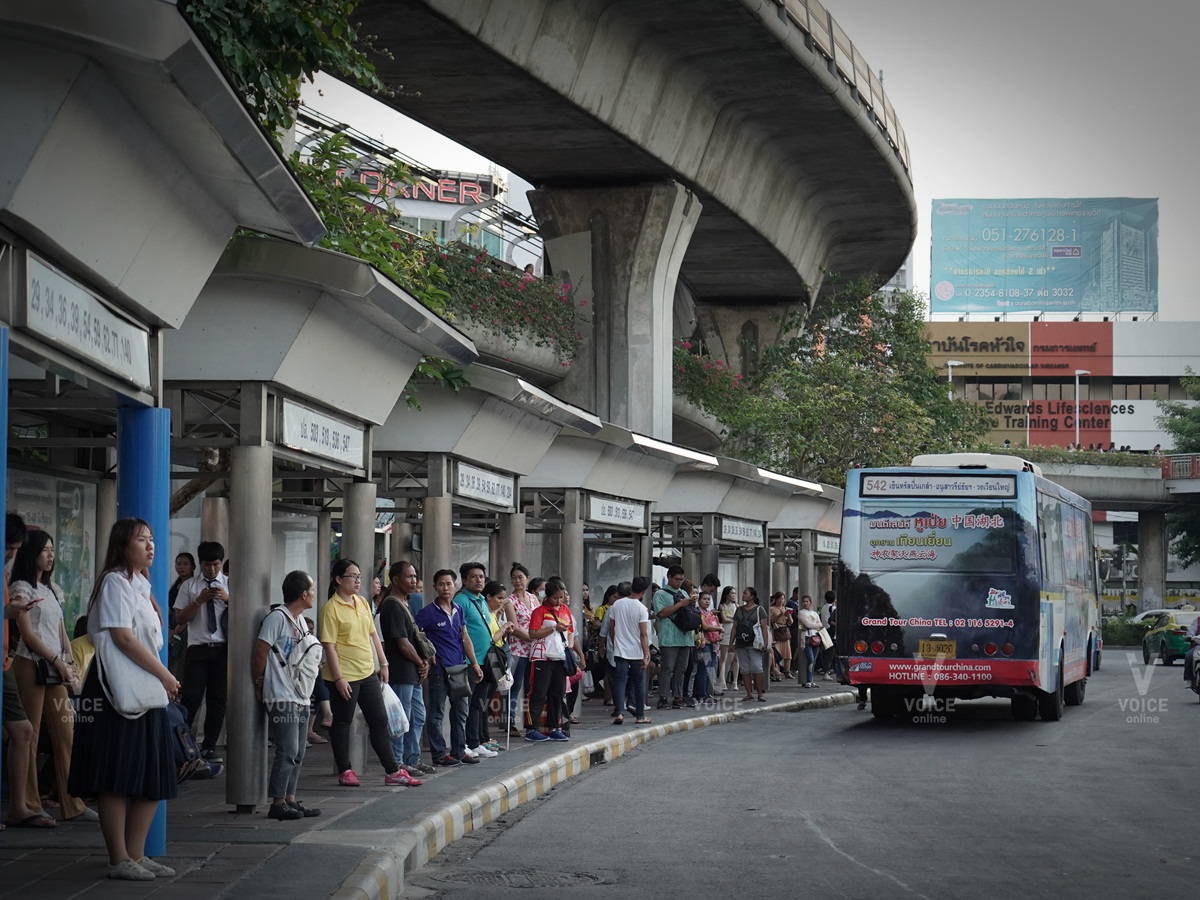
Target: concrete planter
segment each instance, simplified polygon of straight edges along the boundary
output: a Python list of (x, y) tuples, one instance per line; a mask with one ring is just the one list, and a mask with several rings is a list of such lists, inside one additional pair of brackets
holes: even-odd
[(562, 380), (569, 371), (569, 367), (564, 365), (552, 348), (535, 345), (531, 340), (523, 339), (514, 342), (468, 320), (460, 319), (454, 324), (472, 339), (480, 355), (480, 362), (513, 372), (539, 386), (546, 386)]
[(717, 419), (680, 395), (676, 394), (672, 396), (672, 418), (673, 442), (685, 446), (705, 452), (712, 452), (720, 449), (722, 441), (721, 437), (722, 427)]

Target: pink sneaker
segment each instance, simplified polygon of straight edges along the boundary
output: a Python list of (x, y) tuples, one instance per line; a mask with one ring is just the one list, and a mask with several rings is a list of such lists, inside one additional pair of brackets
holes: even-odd
[(360, 783), (356, 775), (352, 769), (348, 769), (340, 774), (338, 781), (341, 786), (360, 786)]
[(422, 785), (423, 781), (413, 777), (401, 767), (396, 773), (385, 776), (385, 784), (392, 786), (400, 786), (413, 787)]

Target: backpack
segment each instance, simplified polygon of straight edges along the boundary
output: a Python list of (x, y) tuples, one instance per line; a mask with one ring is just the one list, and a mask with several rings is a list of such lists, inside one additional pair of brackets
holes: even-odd
[(426, 662), (430, 661), (436, 656), (436, 649), (424, 632), (416, 623), (412, 612), (406, 604), (397, 600), (403, 614), (407, 619), (411, 641), (418, 655)]
[[(690, 632), (699, 630), (702, 623), (702, 615), (697, 603), (689, 603), (671, 614), (670, 619), (681, 632)], [(682, 598), (682, 594), (674, 594), (676, 603)]]
[(759, 617), (752, 618), (742, 613), (739, 609), (739, 613), (736, 617), (736, 625), (735, 640), (736, 646), (743, 647), (752, 647), (755, 641), (756, 635), (758, 628)]
[(277, 646), (271, 645), (271, 651), (285, 670), (298, 695), (306, 698), (311, 696), (317, 675), (323, 662), (324, 653), (321, 643), (308, 626), (307, 620), (302, 627), (284, 606), (276, 606), (273, 611), (281, 612), (302, 636), (294, 643), (289, 655), (286, 659)]

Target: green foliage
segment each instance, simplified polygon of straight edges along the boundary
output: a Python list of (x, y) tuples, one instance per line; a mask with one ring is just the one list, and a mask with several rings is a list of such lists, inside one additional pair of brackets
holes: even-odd
[(214, 55), (223, 62), (231, 81), (276, 143), (292, 124), (298, 104), (300, 81), (322, 71), (349, 80), (372, 92), (387, 94), (387, 89), (378, 77), (366, 51), (375, 49), (358, 34), (357, 26), (350, 21), (358, 0), (189, 0), (181, 6)]
[[(1175, 453), (1200, 453), (1200, 392), (1200, 380), (1189, 366), (1181, 383), (1192, 406), (1182, 401), (1156, 400), (1161, 413), (1156, 421), (1173, 439)], [(1172, 550), (1183, 568), (1200, 561), (1200, 508), (1188, 506), (1179, 511), (1167, 515), (1167, 524)]]
[(1153, 622), (1134, 623), (1126, 618), (1119, 618), (1109, 617), (1102, 623), (1102, 638), (1106, 647), (1117, 646), (1140, 646), (1143, 638)]
[(689, 341), (677, 342), (673, 350), (673, 385), (675, 393), (687, 398), (707, 412), (723, 421), (731, 416), (739, 405), (747, 400), (748, 394), (748, 384), (741, 374), (734, 373), (721, 359), (714, 360), (703, 352), (703, 348)]
[(1005, 450), (992, 443), (981, 443), (961, 448), (963, 452), (1006, 453), (1040, 464), (1088, 465), (1118, 467), (1158, 467), (1159, 460), (1144, 453), (1084, 451), (1070, 451), (1063, 447), (1051, 446), (1031, 446), (1024, 443)]
[(788, 316), (781, 324), (781, 333), (792, 336), (761, 350), (753, 377), (736, 391), (720, 381), (680, 380), (679, 389), (685, 397), (717, 417), (725, 427), (726, 453), (791, 476), (841, 485), (850, 466), (906, 464), (916, 453), (946, 451), (978, 440), (990, 427), (984, 409), (960, 399), (952, 399), (937, 373), (928, 366), (922, 304), (913, 294), (879, 294), (871, 282), (857, 282), (822, 300), (814, 314)]
[[(442, 264), (452, 288), (447, 306), (448, 318), (460, 317), (510, 341), (529, 340), (537, 346), (552, 348), (565, 366), (573, 359), (582, 335), (575, 301), (568, 285), (554, 275), (542, 279), (525, 276), (480, 250), (465, 243), (456, 242), (442, 249)], [(587, 301), (579, 301), (578, 306), (583, 308)]]

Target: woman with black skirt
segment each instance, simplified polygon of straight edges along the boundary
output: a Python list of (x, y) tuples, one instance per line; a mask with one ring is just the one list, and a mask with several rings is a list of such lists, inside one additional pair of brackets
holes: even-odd
[[(176, 797), (177, 782), (169, 727), (165, 709), (152, 709), (132, 719), (119, 714), (104, 693), (99, 675), (105, 661), (102, 657), (99, 665), (90, 666), (82, 694), (71, 765), (70, 792), (78, 797), (96, 795), (101, 828), (110, 860), (107, 877), (138, 882), (173, 877), (176, 871), (145, 856), (145, 841), (159, 801)], [(151, 529), (145, 520), (129, 518), (113, 524), (103, 570), (88, 605), (88, 632), (94, 643), (101, 631), (110, 630), (113, 648), (160, 681), (169, 698), (175, 699), (180, 688), (177, 680), (159, 660), (163, 633), (161, 613), (152, 597), (147, 573), (155, 555)]]

